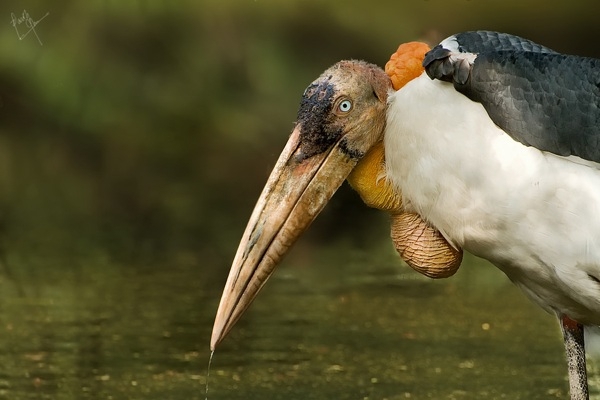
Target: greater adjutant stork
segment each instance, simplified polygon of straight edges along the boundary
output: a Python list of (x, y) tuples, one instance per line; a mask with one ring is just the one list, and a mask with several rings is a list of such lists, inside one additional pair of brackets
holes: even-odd
[(486, 31), (456, 33), (431, 50), (422, 42), (401, 45), (386, 67), (389, 76), (376, 66), (358, 61), (343, 61), (331, 67), (307, 88), (301, 100), (297, 123), (256, 205), (236, 254), (216, 317), (211, 344), (213, 350), (246, 309), (292, 243), (303, 232), (346, 178), (368, 205), (393, 213), (392, 236), (401, 255), (417, 270), (432, 277), (449, 276), (459, 266), (462, 248), (495, 264), (534, 301), (559, 318), (565, 339), (572, 399), (587, 399), (583, 326), (600, 326), (600, 60), (561, 54), (518, 36)]

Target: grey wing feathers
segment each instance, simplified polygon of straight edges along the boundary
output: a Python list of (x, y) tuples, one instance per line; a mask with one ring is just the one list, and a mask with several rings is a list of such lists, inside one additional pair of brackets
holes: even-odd
[[(477, 40), (462, 42), (472, 51), (476, 48), (483, 50), (470, 59), (439, 45), (427, 54), (423, 63), (430, 78), (452, 82), (456, 90), (462, 93), (474, 101), (481, 103), (494, 123), (516, 140), (528, 146), (563, 156), (575, 155), (584, 159), (600, 163), (600, 60), (589, 58), (560, 54), (529, 41), (505, 34), (493, 35), (487, 32), (483, 33), (506, 44), (515, 43), (517, 49), (494, 45), (486, 46), (475, 44)], [(470, 38), (482, 37), (468, 33)], [(460, 34), (456, 36), (460, 47)]]
[(502, 33), (490, 31), (470, 31), (456, 34), (448, 38), (427, 53), (423, 62), (427, 73), (431, 79), (438, 79), (446, 81), (450, 81), (455, 80), (463, 83), (466, 81), (470, 67), (462, 58), (457, 59), (451, 59), (449, 55), (460, 53), (469, 53), (474, 54), (503, 51), (524, 51), (540, 53), (557, 53), (549, 48), (518, 36)]
[(524, 51), (542, 53), (557, 53), (551, 49), (527, 39), (517, 36), (504, 33), (489, 31), (471, 31), (457, 34), (453, 36), (456, 40), (458, 44), (458, 49), (460, 52), (479, 53), (491, 51), (504, 51), (508, 50), (515, 51)]
[(455, 81), (460, 84), (464, 84), (468, 78), (471, 68), (471, 66), (465, 58), (452, 57), (453, 52), (439, 45), (428, 52), (424, 58), (423, 65), (428, 76), (432, 79), (437, 79), (449, 82)]

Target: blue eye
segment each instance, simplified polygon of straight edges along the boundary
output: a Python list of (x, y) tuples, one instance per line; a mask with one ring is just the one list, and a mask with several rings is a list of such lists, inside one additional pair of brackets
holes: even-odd
[(345, 100), (341, 102), (340, 102), (338, 106), (338, 110), (341, 112), (345, 113), (349, 112), (352, 108), (352, 102), (349, 100)]

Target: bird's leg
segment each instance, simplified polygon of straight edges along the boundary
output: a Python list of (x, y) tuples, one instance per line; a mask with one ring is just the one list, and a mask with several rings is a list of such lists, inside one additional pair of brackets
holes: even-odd
[(564, 315), (559, 317), (560, 322), (563, 334), (564, 341), (568, 366), (570, 393), (571, 400), (589, 400), (586, 366), (586, 361), (584, 337), (584, 330), (582, 325)]

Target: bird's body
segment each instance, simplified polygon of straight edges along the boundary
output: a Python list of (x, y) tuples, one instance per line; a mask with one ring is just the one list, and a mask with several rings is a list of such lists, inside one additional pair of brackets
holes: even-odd
[(455, 34), (431, 50), (423, 43), (402, 44), (386, 66), (387, 75), (375, 65), (354, 61), (341, 61), (326, 71), (305, 90), (295, 127), (257, 203), (241, 241), (217, 312), (211, 344), (213, 350), (244, 312), (290, 246), (310, 224), (346, 177), (367, 205), (392, 213), (392, 235), (396, 248), (410, 266), (430, 277), (449, 277), (461, 262), (462, 248), (495, 264), (534, 301), (559, 318), (564, 335), (572, 400), (588, 399), (583, 332), (583, 325), (600, 326), (600, 60), (564, 55), (525, 39), (497, 32), (480, 31)]
[(492, 262), (529, 296), (546, 310), (569, 316), (583, 324), (600, 324), (600, 174), (599, 165), (572, 156), (562, 157), (515, 141), (490, 119), (484, 107), (456, 91), (450, 83), (431, 79), (425, 73), (389, 97), (388, 122), (384, 137), (386, 153), (387, 176), (402, 193), (406, 207), (415, 211), (439, 230), (451, 243)]

